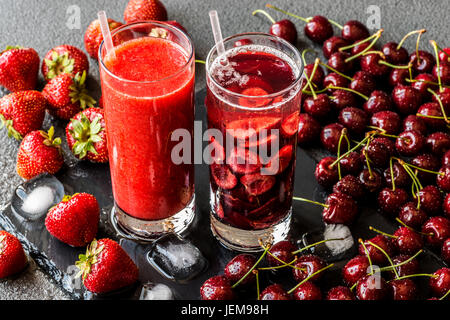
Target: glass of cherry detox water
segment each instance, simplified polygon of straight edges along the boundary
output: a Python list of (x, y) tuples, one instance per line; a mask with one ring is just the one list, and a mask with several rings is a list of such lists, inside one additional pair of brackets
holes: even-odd
[(242, 251), (258, 251), (262, 249), (261, 243), (280, 241), (286, 237), (290, 227), (298, 129), (301, 100), (301, 91), (303, 67), (301, 57), (297, 49), (283, 39), (261, 33), (244, 33), (227, 38), (223, 41), (225, 53), (220, 55), (216, 46), (212, 48), (206, 60), (207, 90), (206, 104), (210, 142), (209, 165), (210, 173), (211, 229), (216, 238), (227, 247)]
[(112, 217), (113, 223), (131, 237), (145, 240), (154, 238), (168, 232), (179, 233), (186, 229), (193, 219), (195, 210), (194, 203), (194, 166), (192, 162), (177, 164), (171, 158), (171, 150), (178, 142), (171, 140), (172, 132), (180, 129), (189, 132), (193, 143), (194, 109), (194, 48), (191, 40), (184, 32), (177, 28), (161, 22), (138, 22), (115, 29), (112, 33), (114, 48), (108, 52), (103, 42), (100, 48), (99, 58), (102, 94), (104, 105), (112, 185), (115, 204)]

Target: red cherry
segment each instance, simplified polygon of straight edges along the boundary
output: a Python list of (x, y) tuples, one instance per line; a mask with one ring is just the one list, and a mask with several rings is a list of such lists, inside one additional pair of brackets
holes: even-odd
[(293, 293), (294, 299), (297, 300), (321, 300), (322, 296), (320, 288), (312, 282), (308, 281), (298, 287)]
[(408, 193), (404, 189), (398, 188), (394, 190), (389, 188), (385, 188), (378, 194), (378, 203), (380, 207), (383, 211), (387, 213), (396, 215), (401, 206), (407, 202), (408, 198)]
[(368, 273), (370, 272), (370, 265), (368, 260), (365, 255), (358, 255), (347, 262), (342, 271), (344, 281), (348, 286), (352, 286)]
[(358, 213), (358, 207), (356, 203), (351, 196), (343, 193), (333, 193), (328, 196), (326, 204), (329, 207), (325, 207), (322, 213), (323, 219), (325, 223), (332, 224), (344, 224), (348, 225), (352, 223)]
[(420, 228), (425, 222), (428, 218), (428, 217), (424, 210), (420, 209), (417, 208), (417, 204), (413, 202), (408, 202), (402, 206), (399, 213), (399, 219), (408, 226), (412, 228)]
[(419, 92), (424, 99), (428, 99), (431, 97), (431, 93), (427, 90), (429, 89), (436, 90), (437, 86), (427, 82), (437, 82), (437, 80), (434, 76), (430, 74), (423, 73), (418, 75), (415, 78), (416, 82), (412, 82), (411, 86)]
[[(410, 162), (414, 165), (427, 170), (435, 171), (439, 170), (439, 159), (433, 155), (429, 154), (421, 154), (412, 159)], [(425, 172), (421, 170), (417, 170), (417, 176), (422, 183), (426, 184), (435, 181), (436, 177), (436, 174), (432, 173)]]
[(450, 264), (450, 238), (449, 238), (445, 240), (441, 250), (441, 256), (444, 261), (448, 264)]
[(354, 66), (354, 60), (351, 60), (347, 62), (345, 60), (350, 57), (350, 55), (346, 53), (338, 51), (338, 52), (333, 53), (328, 60), (327, 64), (332, 68), (344, 74), (348, 74), (349, 73), (353, 70)]
[(450, 150), (449, 150), (443, 155), (442, 160), (442, 166), (445, 166), (450, 165)]
[(407, 63), (408, 61), (409, 56), (407, 50), (403, 47), (399, 47), (401, 48), (397, 49), (398, 45), (398, 43), (393, 42), (389, 42), (383, 45), (381, 50), (384, 55), (386, 58), (386, 60), (392, 64), (397, 65), (402, 65)]
[(396, 140), (396, 148), (399, 153), (404, 156), (414, 156), (418, 154), (423, 148), (425, 144), (425, 139), (422, 134), (413, 130), (405, 131), (399, 134)]
[(450, 237), (450, 220), (443, 217), (438, 216), (436, 217), (431, 217), (422, 227), (422, 233), (427, 234), (425, 237), (426, 241), (429, 245), (436, 246), (442, 245), (445, 240)]
[(323, 146), (329, 151), (335, 154), (338, 150), (339, 141), (342, 133), (342, 129), (343, 131), (345, 127), (338, 123), (333, 123), (323, 127), (320, 135), (320, 139), (322, 143)]
[(348, 287), (342, 286), (337, 286), (339, 287), (334, 287), (330, 289), (327, 295), (326, 300), (355, 300), (354, 294), (352, 292)]
[(428, 128), (429, 128), (433, 131), (439, 130), (443, 130), (445, 127), (445, 122), (443, 119), (439, 119), (431, 118), (428, 116), (435, 117), (443, 117), (443, 115), (440, 107), (438, 103), (434, 102), (430, 102), (424, 104), (420, 106), (417, 112), (418, 116), (419, 114), (423, 120), (426, 124)]
[(350, 196), (354, 199), (357, 200), (361, 198), (365, 195), (365, 192), (364, 187), (359, 180), (359, 179), (354, 176), (349, 174), (345, 176), (336, 183), (333, 187), (333, 193), (342, 193), (346, 194)]
[(439, 174), (437, 178), (437, 185), (445, 192), (450, 192), (450, 165), (448, 165), (443, 167), (439, 170)]
[[(326, 266), (326, 263), (319, 257), (315, 255), (310, 254), (306, 255), (303, 255), (298, 258), (294, 266), (293, 270), (293, 274), (295, 281), (300, 282)], [(320, 279), (323, 273), (319, 273), (314, 276), (307, 281), (316, 281)]]
[(436, 277), (431, 277), (429, 283), (431, 291), (437, 296), (442, 296), (447, 293), (450, 289), (450, 268), (445, 268), (445, 267), (440, 269), (432, 274)]
[[(276, 242), (269, 250), (272, 255), (266, 255), (269, 266), (279, 266), (283, 264), (278, 260), (280, 260), (286, 262), (284, 263), (288, 263), (290, 262), (294, 259), (294, 255), (291, 253), (298, 249), (291, 241), (287, 240)], [(279, 259), (276, 259), (272, 256), (274, 256)]]
[(344, 174), (349, 174), (357, 176), (360, 172), (363, 166), (363, 164), (359, 153), (355, 152), (350, 152), (350, 153), (343, 157), (340, 161), (341, 170), (342, 170)]
[(356, 295), (359, 300), (386, 300), (389, 296), (390, 290), (389, 286), (383, 278), (378, 274), (376, 274), (371, 276), (367, 275), (360, 279), (356, 288)]
[(305, 35), (313, 41), (318, 43), (322, 43), (333, 35), (333, 29), (331, 24), (328, 19), (320, 15), (316, 15), (305, 25), (304, 29)]
[(352, 42), (358, 42), (356, 41), (361, 40), (365, 39), (369, 37), (369, 32), (366, 26), (361, 23), (361, 22), (354, 20), (350, 20), (343, 25), (342, 34), (342, 38)]
[(329, 117), (332, 110), (332, 106), (329, 97), (325, 94), (319, 94), (316, 98), (312, 97), (306, 98), (303, 103), (303, 109), (306, 113), (310, 115), (316, 119), (323, 119)]
[[(239, 254), (229, 261), (224, 270), (225, 275), (232, 284), (238, 281), (247, 274), (247, 273), (253, 266), (256, 262), (256, 258), (249, 254)], [(240, 283), (244, 285), (252, 283), (255, 281), (255, 274), (251, 273)]]
[(364, 133), (366, 129), (368, 123), (368, 119), (367, 115), (365, 111), (361, 109), (353, 107), (346, 107), (340, 111), (338, 118), (339, 123), (348, 129), (350, 133), (356, 134), (356, 135)]
[(379, 90), (374, 90), (370, 95), (369, 99), (364, 103), (363, 107), (366, 112), (370, 114), (374, 114), (378, 112), (384, 111), (388, 111), (392, 110), (393, 106), (393, 102), (391, 98), (386, 92)]
[(284, 290), (280, 284), (272, 284), (267, 287), (261, 292), (260, 296), (260, 300), (290, 300), (292, 299), (290, 295)]
[(390, 71), (389, 78), (389, 85), (392, 87), (394, 87), (398, 85), (406, 85), (409, 83), (405, 80), (408, 79), (409, 79), (409, 71), (406, 69), (393, 69)]
[[(330, 73), (324, 77), (323, 83), (323, 87), (326, 88), (331, 85), (331, 86), (338, 87), (347, 87), (349, 84), (349, 80), (346, 78), (336, 73), (332, 72)], [(332, 91), (334, 91), (333, 88)]]
[(356, 72), (349, 86), (349, 88), (367, 96), (371, 94), (376, 88), (376, 82), (373, 76), (373, 75), (368, 72), (364, 71), (360, 71)]
[(396, 244), (397, 248), (400, 253), (409, 254), (414, 254), (418, 251), (423, 248), (423, 242), (422, 238), (420, 234), (406, 227), (400, 227), (394, 234), (395, 239), (394, 243)]
[(450, 134), (443, 132), (436, 132), (427, 136), (425, 146), (428, 150), (429, 151), (437, 156), (442, 156), (448, 150), (450, 150)]
[(414, 88), (410, 86), (402, 85), (398, 85), (393, 89), (392, 94), (393, 100), (399, 112), (403, 114), (415, 114), (419, 108), (422, 98), (420, 92)]
[(381, 77), (389, 73), (390, 72), (390, 68), (384, 64), (381, 64), (380, 61), (384, 61), (384, 60), (380, 55), (375, 53), (370, 53), (372, 54), (367, 54), (361, 57), (360, 60), (360, 65), (362, 70), (369, 73), (370, 74), (375, 77)]
[(305, 113), (301, 113), (299, 117), (298, 138), (297, 137), (298, 144), (303, 146), (308, 145), (317, 140), (320, 134), (321, 128), (320, 123), (311, 116)]
[(297, 40), (297, 31), (294, 23), (288, 19), (284, 19), (272, 24), (269, 31), (272, 35), (279, 37), (291, 43), (292, 44), (296, 44)]
[(337, 111), (339, 111), (345, 108), (350, 107), (357, 107), (359, 106), (359, 102), (355, 94), (351, 92), (345, 90), (337, 89), (332, 92), (332, 97), (331, 104), (333, 108)]
[(419, 117), (415, 115), (408, 115), (407, 117), (403, 119), (403, 131), (414, 130), (423, 134), (425, 134), (427, 130), (426, 124), (425, 123), (422, 117)]
[(441, 62), (439, 65), (439, 70), (437, 65), (434, 66), (432, 72), (433, 75), (436, 79), (439, 76), (443, 84), (448, 85), (450, 84), (450, 63), (446, 62)]
[[(384, 250), (390, 257), (393, 256), (395, 249), (391, 239), (383, 235), (378, 235), (373, 238), (369, 239), (368, 241), (364, 241), (364, 244), (367, 250), (373, 264), (384, 265), (388, 261), (386, 256), (377, 248), (370, 244), (369, 241), (373, 243)], [(367, 253), (361, 243), (359, 249), (359, 255), (364, 255)]]
[(230, 300), (234, 299), (234, 294), (230, 284), (228, 280), (225, 276), (215, 276), (210, 278), (204, 282), (200, 289), (201, 300)]
[(417, 296), (418, 292), (418, 289), (416, 285), (413, 280), (412, 280), (408, 278), (406, 279), (395, 279), (390, 282), (389, 283), (391, 289), (393, 300), (415, 300)]
[(321, 159), (317, 165), (315, 171), (315, 175), (317, 182), (321, 185), (325, 187), (331, 187), (335, 183), (337, 182), (339, 178), (338, 176), (337, 165), (334, 165), (332, 168), (331, 165), (336, 159), (335, 157), (326, 157), (322, 159)]
[(438, 214), (441, 209), (442, 202), (442, 198), (441, 193), (437, 187), (433, 185), (430, 185), (426, 186), (418, 192), (418, 196), (420, 199), (420, 208), (424, 210), (426, 212), (430, 214)]
[(391, 111), (379, 111), (372, 115), (370, 122), (371, 125), (379, 128), (386, 131), (386, 133), (391, 134), (396, 134), (400, 130), (401, 124), (401, 119), (399, 115), (395, 112)]
[(443, 202), (443, 210), (446, 215), (450, 218), (450, 193), (448, 193), (445, 197), (444, 201)]
[[(410, 186), (411, 180), (411, 178), (403, 167), (403, 166), (396, 162), (394, 162), (392, 167), (392, 171), (394, 179), (394, 183), (396, 187), (400, 187), (404, 188), (405, 187)], [(386, 185), (389, 187), (393, 186), (392, 185), (392, 177), (390, 168), (387, 168), (383, 173)]]
[(410, 60), (409, 60), (412, 65), (414, 70), (419, 73), (430, 73), (435, 63), (435, 59), (433, 55), (430, 53), (426, 51), (419, 50), (419, 59), (417, 59), (417, 54), (415, 50), (410, 56)]
[(337, 36), (333, 36), (324, 41), (322, 50), (325, 57), (328, 59), (333, 53), (338, 52), (339, 48), (347, 46), (351, 43), (341, 37)]
[[(311, 74), (312, 74), (314, 67), (315, 69), (315, 64), (307, 64), (304, 68), (304, 72), (307, 77), (308, 75), (309, 80), (319, 88), (320, 88), (323, 82), (324, 78), (325, 77), (324, 72), (321, 66), (317, 66), (313, 78), (311, 78)], [(305, 84), (306, 86), (306, 81)]]
[(365, 188), (367, 193), (373, 193), (377, 192), (381, 189), (383, 184), (381, 175), (376, 171), (372, 169), (371, 173), (369, 170), (365, 169), (360, 172), (360, 173), (358, 177), (360, 181), (363, 185)]
[[(404, 263), (404, 262), (408, 260), (412, 257), (411, 256), (404, 254), (400, 254), (392, 258), (393, 265), (397, 265), (403, 263), (402, 265), (396, 267), (397, 274), (401, 277), (416, 274), (419, 272), (420, 266), (419, 262), (417, 259), (413, 259), (406, 263)], [(391, 276), (395, 278), (396, 275), (392, 270), (391, 272)]]

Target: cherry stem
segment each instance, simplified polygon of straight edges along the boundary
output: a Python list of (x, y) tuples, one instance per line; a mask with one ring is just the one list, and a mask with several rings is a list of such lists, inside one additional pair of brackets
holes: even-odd
[(335, 238), (331, 239), (325, 239), (314, 243), (306, 246), (300, 249), (293, 252), (291, 253), (294, 255), (300, 253), (320, 244), (330, 241), (341, 241), (345, 239), (343, 238)]
[(449, 289), (441, 298), (438, 299), (441, 300), (445, 300), (448, 295), (449, 297), (450, 291)]
[(435, 40), (430, 40), (430, 44), (431, 44), (434, 50), (435, 55), (436, 59), (436, 72), (438, 80), (439, 89), (441, 90), (442, 88), (442, 83), (439, 70), (440, 68), (440, 62), (438, 50), (438, 46)]
[(439, 276), (432, 274), (426, 274), (423, 273), (419, 274), (413, 274), (402, 276), (392, 280), (389, 280), (388, 283), (395, 280), (402, 280), (404, 279), (416, 277), (423, 276), (434, 278), (438, 277)]
[(349, 88), (337, 86), (329, 85), (327, 88), (329, 89), (342, 90), (351, 92), (358, 95), (367, 101), (370, 98), (365, 95), (355, 90)]
[[(346, 61), (347, 63), (363, 55), (367, 52), (374, 46), (381, 36), (383, 29), (380, 29), (378, 32), (373, 35), (372, 36), (372, 37), (375, 36), (375, 37), (372, 41), (368, 46), (368, 47), (363, 50), (360, 52), (344, 60)], [(365, 41), (361, 41), (356, 44), (367, 42)], [(371, 37), (370, 37), (365, 40), (367, 40), (371, 38)], [(356, 45), (355, 43), (354, 45)]]
[(304, 74), (307, 81), (307, 84), (310, 88), (314, 99), (318, 98), (317, 97), (317, 95), (315, 92), (312, 83), (313, 82), (309, 79), (313, 79), (319, 64), (320, 59), (316, 58), (314, 64), (313, 69), (309, 78), (305, 72)]
[(441, 52), (449, 58), (450, 58), (450, 54), (448, 53), (444, 50), (438, 45), (437, 46), (437, 42), (436, 45), (439, 51)]
[(395, 185), (395, 181), (393, 169), (393, 157), (391, 157), (390, 160), (390, 171), (392, 186), (392, 191), (395, 191), (396, 187)]
[[(413, 181), (412, 186), (412, 194), (415, 199), (417, 194), (417, 201), (418, 199), (417, 205), (417, 209), (420, 209), (420, 196), (419, 192), (422, 188), (422, 186), (417, 176), (409, 166), (401, 159), (393, 157), (402, 165), (402, 166)], [(414, 191), (415, 188), (417, 192)]]
[(398, 44), (396, 49), (399, 50), (402, 46), (406, 39), (410, 36), (417, 33), (423, 33), (427, 31), (425, 29), (421, 29), (419, 30), (415, 30), (408, 33), (404, 36)]
[[(340, 155), (341, 146), (343, 138), (344, 137), (346, 137), (347, 138), (347, 142), (348, 148), (346, 149), (350, 149), (350, 143), (348, 139), (346, 136), (346, 130), (345, 127), (342, 131), (341, 129), (341, 133), (338, 144), (337, 156), (339, 159)], [(338, 175), (340, 181), (342, 178), (341, 171), (341, 167), (340, 162), (337, 163), (338, 167)]]
[(435, 234), (431, 233), (426, 233), (420, 232), (407, 225), (401, 220), (400, 221), (400, 217), (399, 219), (397, 216), (395, 220), (404, 227), (405, 227), (413, 231), (422, 235), (428, 236), (432, 236)]
[(364, 243), (364, 242), (361, 238), (359, 239), (358, 240), (358, 241), (362, 246), (366, 255), (367, 259), (368, 259), (371, 270), (371, 274), (374, 274), (374, 270), (370, 256), (370, 255), (367, 248)]
[(393, 267), (394, 265), (391, 259), (385, 250), (379, 246), (374, 243), (370, 241), (368, 241), (369, 244), (376, 248), (384, 254), (388, 260), (390, 264), (393, 268), (393, 270), (397, 279), (399, 278), (399, 275), (395, 267)]
[(371, 169), (369, 155), (368, 157), (367, 151), (367, 147), (370, 143), (371, 138), (369, 140), (365, 147), (362, 151), (366, 161), (367, 168), (369, 172), (369, 176), (372, 180), (373, 176), (373, 173)]
[(259, 274), (258, 270), (253, 270), (252, 272), (255, 274), (256, 280), (257, 297), (257, 300), (260, 300), (260, 293), (259, 278)]
[[(392, 266), (388, 266), (380, 268), (379, 270), (382, 271), (388, 271), (394, 268), (397, 268), (410, 262), (416, 258), (417, 256), (423, 252), (422, 248), (421, 250), (420, 250), (412, 256), (410, 257), (406, 260), (400, 263), (396, 264)], [(372, 275), (374, 274), (370, 274), (368, 275)]]
[(196, 58), (195, 63), (206, 64), (206, 61), (197, 59)]
[(383, 29), (380, 29), (380, 30), (368, 37), (364, 39), (347, 46), (340, 47), (339, 50), (339, 51), (343, 51), (347, 50), (364, 43), (369, 41), (375, 37), (376, 37), (379, 35), (381, 36), (382, 31), (383, 33)]
[[(317, 94), (326, 92), (328, 89), (326, 88), (324, 88), (320, 90), (315, 90), (316, 95)], [(302, 89), (302, 92), (309, 95), (313, 95), (314, 94), (310, 91), (306, 90), (306, 85), (305, 88)], [(312, 84), (313, 86), (317, 86), (313, 83)], [(331, 96), (330, 98), (332, 98)]]
[(324, 67), (341, 76), (350, 81), (353, 81), (353, 78), (350, 77), (337, 70), (330, 66), (321, 62), (319, 62), (320, 65)]
[(367, 141), (371, 135), (369, 133), (366, 137), (359, 142), (352, 148), (342, 155), (335, 160), (330, 166), (331, 167), (333, 167), (335, 165), (342, 159), (352, 152), (357, 149)]
[[(397, 138), (399, 138), (399, 136), (388, 134), (387, 135), (386, 130), (383, 129), (375, 126), (367, 126), (368, 128), (373, 129), (379, 131), (378, 134), (386, 137)], [(408, 138), (404, 138), (402, 139), (406, 139)]]
[[(439, 83), (431, 81), (419, 79), (405, 79), (405, 81), (412, 83), (418, 82), (422, 82), (426, 84), (430, 84), (434, 85), (439, 86)], [(441, 87), (450, 88), (450, 86), (448, 85), (440, 84), (443, 86)]]
[(322, 203), (311, 200), (305, 198), (299, 197), (293, 197), (293, 200), (303, 201), (304, 202), (308, 202), (314, 204), (319, 205), (323, 207), (328, 208), (329, 206), (329, 205)]
[(307, 52), (313, 52), (317, 53), (313, 50), (314, 49), (308, 48), (304, 50), (303, 50), (301, 54), (301, 56), (304, 66), (308, 65), (307, 64), (306, 60), (305, 55)]
[(286, 293), (290, 294), (296, 290), (296, 289), (316, 275), (333, 266), (335, 265), (332, 263), (321, 269), (313, 273), (306, 278), (300, 282)]
[(412, 65), (413, 64), (403, 65), (394, 65), (384, 60), (379, 60), (378, 63), (379, 64), (385, 65), (392, 68), (397, 69), (411, 69)]
[(428, 91), (434, 95), (438, 102), (441, 109), (442, 114), (444, 119), (446, 123), (450, 123), (449, 119), (448, 119), (446, 114), (445, 109), (441, 100), (438, 94), (430, 88), (428, 88), (427, 91)]
[(422, 168), (405, 162), (405, 166), (406, 165), (415, 169), (425, 172), (429, 173), (443, 176), (445, 174), (442, 172), (438, 172)]
[(258, 13), (262, 14), (268, 18), (272, 24), (275, 24), (276, 22), (269, 13), (268, 14), (265, 10), (259, 9), (258, 9), (252, 12), (252, 14), (253, 16), (257, 14)]
[(371, 226), (369, 226), (369, 230), (370, 230), (383, 235), (388, 237), (391, 238), (395, 239), (398, 238), (398, 237), (384, 232)]
[(270, 248), (270, 245), (268, 245), (268, 246), (264, 248), (264, 252), (262, 253), (260, 257), (248, 272), (237, 281), (231, 288), (235, 288), (236, 287), (252, 272), (261, 261), (267, 253)]
[(385, 59), (385, 55), (380, 51), (376, 50), (371, 50), (373, 51), (368, 51), (364, 52), (364, 55), (374, 54), (378, 54), (382, 59)]
[(288, 266), (298, 270), (304, 270), (304, 268), (299, 268), (292, 265), (293, 264), (297, 261), (297, 257), (294, 258), (291, 262), (287, 263), (270, 253), (270, 251), (267, 253), (277, 260), (282, 263), (282, 265), (270, 267), (266, 267), (258, 268), (258, 270), (273, 270), (283, 268)]

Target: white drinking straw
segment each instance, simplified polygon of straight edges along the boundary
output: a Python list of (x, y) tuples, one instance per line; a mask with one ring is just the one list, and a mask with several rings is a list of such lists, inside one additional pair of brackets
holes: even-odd
[(209, 13), (211, 25), (215, 42), (217, 47), (218, 57), (223, 56), (224, 62), (227, 63), (228, 61), (226, 56), (225, 55), (225, 49), (219, 21), (218, 14), (216, 10), (211, 10)]
[(98, 12), (98, 16), (100, 23), (101, 30), (103, 37), (104, 43), (106, 48), (106, 52), (107, 54), (111, 53), (114, 59), (115, 57), (115, 53), (113, 49), (114, 47), (111, 35), (107, 18), (105, 11), (100, 11)]

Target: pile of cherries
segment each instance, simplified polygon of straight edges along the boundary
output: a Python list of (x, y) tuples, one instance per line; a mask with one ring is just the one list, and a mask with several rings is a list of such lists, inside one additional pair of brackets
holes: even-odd
[[(321, 159), (315, 168), (315, 177), (320, 185), (331, 191), (324, 204), (297, 197), (293, 199), (312, 202), (323, 206), (323, 219), (324, 223), (351, 225), (358, 215), (359, 203), (375, 196), (380, 211), (402, 225), (392, 236), (373, 228), (379, 235), (366, 241), (360, 240), (359, 255), (349, 261), (342, 270), (343, 286), (332, 288), (325, 298), (341, 300), (347, 299), (374, 300), (384, 299), (409, 300), (418, 297), (414, 276), (428, 276), (431, 293), (437, 299), (448, 298), (450, 290), (450, 268), (442, 268), (431, 274), (419, 274), (417, 257), (422, 251), (424, 246), (440, 254), (445, 263), (450, 263), (450, 48), (441, 49), (435, 41), (429, 41), (435, 54), (419, 49), (420, 37), (426, 30), (411, 31), (399, 43), (389, 42), (378, 48), (377, 43), (381, 37), (383, 29), (371, 35), (361, 22), (353, 20), (341, 25), (322, 16), (303, 18), (270, 5), (266, 6), (306, 22), (304, 34), (314, 42), (322, 45), (326, 63), (317, 58), (308, 65), (303, 52), (305, 80), (297, 141), (303, 148), (319, 142), (332, 154)], [(234, 297), (233, 288), (257, 281), (259, 260), (266, 256), (269, 270), (292, 268), (297, 286), (287, 291), (279, 284), (272, 284), (257, 295), (259, 299), (291, 299), (306, 300), (323, 298), (317, 281), (327, 266), (320, 257), (312, 255), (298, 255), (299, 250), (291, 242), (286, 240), (267, 248), (258, 261), (252, 255), (239, 254), (225, 267), (225, 276), (217, 276), (207, 280), (200, 290), (202, 299), (230, 299)], [(298, 39), (295, 24), (288, 20), (275, 21), (264, 10), (257, 10), (253, 13), (264, 13), (272, 22), (271, 33), (293, 43)], [(416, 50), (410, 54), (403, 46), (404, 40), (413, 35), (417, 35)], [(334, 35), (333, 25), (341, 30), (340, 36)], [(379, 286), (371, 285), (377, 276)], [(374, 270), (374, 265), (381, 267), (381, 273)]]

